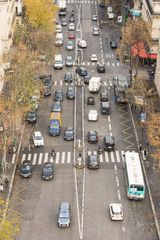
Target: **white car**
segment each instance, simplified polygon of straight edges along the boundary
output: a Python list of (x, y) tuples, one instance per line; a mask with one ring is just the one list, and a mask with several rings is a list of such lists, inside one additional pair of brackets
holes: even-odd
[(87, 42), (84, 40), (79, 40), (78, 42), (78, 46), (82, 48), (86, 48), (87, 46)]
[(108, 6), (107, 11), (107, 13), (112, 13), (113, 12), (113, 8), (110, 6)]
[(98, 36), (99, 34), (99, 28), (98, 27), (94, 27), (93, 30), (93, 34), (94, 36)]
[(109, 205), (109, 209), (111, 218), (111, 220), (121, 220), (119, 221), (123, 220), (123, 212), (122, 205), (117, 203), (113, 203)]
[(92, 21), (97, 21), (98, 20), (98, 16), (97, 15), (93, 15), (92, 17)]
[(44, 146), (44, 139), (41, 132), (39, 131), (35, 131), (33, 134), (32, 139), (33, 137), (33, 142), (35, 147), (38, 146)]
[(93, 62), (97, 62), (97, 55), (96, 54), (92, 54), (90, 57), (90, 61)]
[(69, 23), (68, 30), (70, 31), (74, 31), (75, 30), (75, 26), (74, 23)]
[(114, 13), (113, 12), (109, 12), (108, 15), (109, 20), (110, 19), (114, 19)]
[(98, 113), (97, 110), (90, 110), (88, 114), (88, 121), (97, 121), (98, 117)]

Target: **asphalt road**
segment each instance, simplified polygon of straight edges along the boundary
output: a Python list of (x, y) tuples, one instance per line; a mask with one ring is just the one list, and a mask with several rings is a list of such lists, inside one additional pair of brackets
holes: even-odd
[[(99, 94), (94, 94), (95, 104), (93, 107), (86, 104), (86, 99), (90, 94), (87, 86), (77, 87), (77, 104), (75, 105), (75, 101), (66, 99), (66, 92), (67, 86), (63, 80), (67, 68), (64, 66), (62, 70), (54, 70), (52, 66), (46, 67), (46, 71), (52, 73), (53, 77), (52, 96), (42, 100), (38, 112), (38, 124), (33, 128), (42, 131), (45, 141), (45, 146), (42, 148), (33, 148), (28, 139), (24, 148), (20, 155), (19, 161), (30, 158), (33, 164), (33, 175), (31, 179), (24, 179), (20, 178), (18, 171), (15, 179), (11, 207), (21, 213), (22, 217), (21, 230), (19, 235), (16, 240), (46, 240), (57, 239), (66, 240), (75, 239), (73, 240), (82, 239), (86, 240), (93, 239), (98, 240), (102, 239), (115, 240), (129, 240), (133, 239), (154, 240), (158, 239), (149, 200), (147, 192), (144, 201), (130, 201), (127, 199), (124, 174), (124, 166), (122, 154), (126, 150), (133, 151), (137, 151), (136, 142), (127, 107), (122, 105), (116, 105), (113, 94), (112, 83), (113, 76), (118, 73), (128, 75), (127, 67), (116, 60), (116, 54), (106, 44), (106, 36), (109, 43), (113, 39), (119, 40), (119, 33), (118, 29), (112, 22), (104, 25), (100, 32), (100, 36), (92, 36), (92, 28), (98, 24), (91, 20), (93, 14), (98, 13), (102, 20), (107, 21), (104, 13), (104, 9), (100, 9), (95, 2), (85, 2), (82, 4), (68, 4), (68, 16), (72, 9), (77, 13), (76, 24), (78, 27), (76, 33), (77, 38), (81, 37), (87, 41), (87, 47), (83, 52), (82, 64), (88, 69), (92, 76), (101, 76), (103, 89), (107, 89), (109, 92), (111, 107), (111, 112), (110, 116), (102, 116), (100, 113), (100, 105)], [(103, 153), (100, 157), (100, 169), (93, 171), (87, 168), (79, 169), (74, 168), (75, 151), (74, 150), (74, 142), (64, 142), (63, 137), (65, 128), (69, 126), (74, 126), (75, 122), (75, 108), (76, 106), (76, 131), (80, 133), (84, 130), (84, 146), (83, 150), (84, 156), (90, 151), (96, 151), (104, 136), (109, 134), (114, 136), (116, 140), (115, 153)], [(53, 103), (53, 94), (56, 89), (62, 89), (64, 93), (62, 116), (63, 125), (60, 137), (50, 137), (48, 134), (48, 129), (50, 110)], [(60, 201), (69, 201), (72, 209), (72, 220), (70, 228), (66, 229), (59, 229), (57, 226), (57, 214)], [(53, 146), (57, 153), (55, 164), (55, 177), (53, 181), (41, 181), (41, 169), (44, 161), (50, 160), (49, 154)], [(121, 222), (112, 222), (110, 219), (108, 205), (113, 202), (122, 203), (124, 212), (124, 220)], [(106, 73), (98, 74), (96, 70), (96, 65), (92, 64), (89, 59), (92, 53), (97, 54), (99, 62), (105, 62), (106, 66)], [(68, 55), (76, 56), (77, 47), (71, 52), (66, 51), (66, 45), (68, 33), (67, 27), (63, 27), (65, 39), (64, 45), (56, 50), (63, 55), (63, 60)], [(99, 144), (89, 144), (87, 141), (87, 132), (91, 130), (97, 130), (99, 137)], [(87, 117), (89, 109), (96, 109), (99, 113), (99, 117), (97, 122), (88, 122)], [(23, 137), (30, 138), (30, 132), (34, 130), (30, 128), (29, 134)], [(76, 67), (67, 69), (74, 72)], [(85, 105), (82, 109), (82, 101)]]

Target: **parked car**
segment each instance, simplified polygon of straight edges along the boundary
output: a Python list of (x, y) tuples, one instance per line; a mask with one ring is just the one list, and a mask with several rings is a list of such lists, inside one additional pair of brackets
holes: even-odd
[(75, 99), (75, 87), (70, 85), (69, 87), (68, 85), (67, 92), (67, 99)]
[(62, 18), (61, 21), (61, 25), (63, 26), (67, 26), (67, 19), (66, 18)]
[(117, 42), (115, 41), (111, 41), (110, 44), (110, 48), (113, 49), (117, 49), (118, 45), (117, 47)]
[(42, 77), (41, 75), (42, 81), (45, 87), (46, 86), (51, 87), (52, 83), (52, 75), (48, 75), (50, 74), (46, 75), (42, 75)]
[(25, 178), (31, 177), (32, 175), (32, 168), (31, 161), (27, 160), (25, 160), (21, 163), (20, 168), (20, 175)]
[(42, 169), (42, 179), (47, 180), (52, 180), (54, 177), (54, 166), (52, 162), (45, 162)]
[(87, 137), (89, 143), (97, 143), (98, 141), (98, 135), (97, 131), (93, 130), (93, 131), (88, 132)]
[(56, 90), (54, 96), (54, 100), (57, 101), (62, 101), (63, 99), (63, 94), (62, 90), (58, 89), (60, 90)]
[(33, 135), (32, 136), (33, 142), (35, 147), (40, 146), (44, 146), (44, 139), (41, 132), (39, 131), (34, 131)]
[(62, 106), (60, 101), (56, 101), (53, 105), (53, 107), (52, 111), (55, 112), (61, 112), (62, 110)]
[(88, 121), (97, 121), (98, 119), (98, 114), (97, 110), (89, 110), (88, 117)]
[(68, 37), (68, 39), (75, 39), (75, 33), (73, 32), (69, 32)]
[(27, 112), (26, 116), (26, 120), (30, 123), (36, 123), (37, 121), (37, 112), (35, 111), (30, 111), (28, 112)]
[(73, 141), (74, 139), (74, 128), (72, 127), (67, 127), (64, 133), (64, 140), (69, 141)]
[(88, 75), (87, 70), (85, 67), (77, 67), (76, 69), (76, 73), (83, 77), (87, 76)]
[(98, 15), (93, 15), (92, 17), (92, 21), (97, 21), (98, 19)]
[(46, 97), (51, 95), (51, 86), (45, 86), (44, 89), (43, 95)]
[(87, 157), (87, 164), (89, 169), (98, 169), (99, 167), (99, 156), (96, 154), (88, 154)]
[(69, 202), (61, 202), (59, 206), (58, 215), (58, 226), (61, 228), (69, 227), (71, 222), (71, 208)]
[(113, 151), (115, 147), (115, 140), (113, 136), (108, 135), (106, 136), (105, 136), (103, 140), (104, 148), (105, 151)]
[(90, 57), (91, 62), (97, 62), (97, 55), (96, 54), (92, 54)]
[(99, 29), (98, 27), (93, 27), (93, 36), (98, 36), (100, 34)]
[(103, 63), (97, 63), (97, 72), (100, 73), (105, 73), (106, 69), (105, 64)]
[(66, 72), (64, 77), (64, 81), (68, 83), (71, 83), (73, 81), (73, 77), (71, 72)]
[(109, 209), (111, 220), (123, 220), (123, 213), (122, 204), (113, 203), (109, 205)]
[(90, 96), (87, 98), (87, 105), (94, 105), (95, 104), (94, 97)]
[(68, 67), (72, 67), (73, 65), (73, 60), (72, 56), (68, 56), (66, 57), (66, 61), (65, 65)]
[(70, 22), (72, 23), (69, 23), (68, 30), (70, 31), (74, 31), (75, 30), (75, 26), (74, 23)]

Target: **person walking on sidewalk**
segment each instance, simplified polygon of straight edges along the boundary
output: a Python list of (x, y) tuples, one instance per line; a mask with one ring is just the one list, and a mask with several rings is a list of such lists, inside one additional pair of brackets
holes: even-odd
[(2, 182), (0, 185), (0, 192), (3, 192), (4, 191), (4, 187)]

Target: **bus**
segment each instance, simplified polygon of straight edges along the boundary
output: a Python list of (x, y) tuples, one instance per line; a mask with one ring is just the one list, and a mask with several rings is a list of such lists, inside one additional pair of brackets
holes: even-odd
[(59, 3), (59, 14), (58, 12), (59, 16), (65, 16), (66, 14), (66, 0), (60, 0)]
[(143, 175), (139, 153), (133, 152), (125, 152), (124, 159), (125, 157), (125, 165), (126, 175), (125, 173), (126, 178), (127, 192), (127, 196), (129, 199), (133, 199), (138, 200), (144, 199), (145, 193), (145, 187)]

